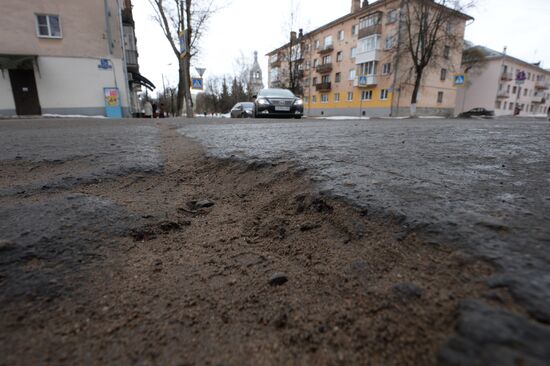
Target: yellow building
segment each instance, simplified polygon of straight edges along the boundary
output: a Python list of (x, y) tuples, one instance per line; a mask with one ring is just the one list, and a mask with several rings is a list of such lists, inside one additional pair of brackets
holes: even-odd
[[(268, 78), (270, 87), (286, 87), (303, 96), (306, 114), (311, 116), (330, 115), (353, 116), (401, 116), (410, 114), (411, 98), (414, 85), (414, 75), (412, 57), (406, 46), (407, 24), (415, 24), (406, 21), (404, 3), (410, 3), (408, 11), (422, 1), (416, 0), (380, 0), (371, 4), (367, 1), (352, 0), (350, 13), (306, 34), (293, 32), (289, 43), (269, 53)], [(437, 48), (422, 77), (417, 100), (417, 115), (453, 115), (457, 90), (454, 84), (455, 76), (460, 73), (465, 23), (472, 18), (460, 12), (429, 2), (434, 12), (445, 12), (445, 20), (440, 33), (446, 35), (447, 40), (435, 44)]]

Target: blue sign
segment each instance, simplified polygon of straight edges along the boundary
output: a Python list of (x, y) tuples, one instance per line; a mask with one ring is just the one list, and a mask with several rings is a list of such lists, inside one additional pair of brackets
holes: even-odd
[(201, 78), (192, 78), (192, 89), (201, 90), (203, 89), (203, 79)]
[(454, 79), (454, 84), (457, 85), (464, 85), (465, 83), (465, 77), (462, 73), (461, 75), (456, 75)]
[(100, 64), (98, 66), (99, 69), (102, 69), (107, 70), (112, 68), (112, 64), (111, 66), (110, 63), (108, 59), (100, 59)]
[(363, 86), (366, 85), (367, 85), (367, 76), (363, 75), (361, 76), (359, 76), (359, 85)]

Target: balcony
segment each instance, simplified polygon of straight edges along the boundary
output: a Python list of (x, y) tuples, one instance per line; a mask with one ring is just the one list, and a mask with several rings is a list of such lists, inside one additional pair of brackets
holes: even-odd
[(123, 24), (128, 24), (133, 26), (134, 24), (133, 16), (131, 8), (126, 8), (121, 10), (121, 15)]
[(326, 64), (319, 65), (316, 67), (316, 71), (321, 74), (325, 74), (330, 73), (333, 69), (332, 63), (328, 63)]
[(550, 88), (550, 84), (543, 81), (537, 81), (535, 85), (535, 89), (540, 90), (546, 90)]
[(513, 73), (511, 72), (503, 72), (501, 75), (501, 80), (504, 81), (510, 81), (514, 80)]
[(504, 91), (504, 90), (502, 91), (498, 91), (497, 94), (497, 98), (499, 99), (503, 99), (511, 97), (510, 96), (510, 92), (508, 91)]
[(546, 102), (545, 98), (542, 96), (534, 96), (532, 99), (532, 103), (537, 104), (545, 104)]
[(126, 50), (126, 61), (127, 67), (138, 67), (138, 52), (135, 50)]
[(272, 60), (270, 64), (272, 68), (277, 68), (281, 66), (281, 63), (282, 59), (283, 58), (279, 57), (277, 58), (273, 60)]
[(331, 43), (330, 45), (326, 45), (318, 50), (318, 53), (322, 55), (322, 54), (326, 54), (331, 53), (334, 49), (333, 45)]
[(357, 87), (366, 87), (370, 86), (377, 85), (377, 79), (375, 75), (360, 75), (355, 78), (354, 82), (354, 86)]
[(325, 82), (323, 83), (319, 83), (315, 85), (316, 91), (323, 92), (330, 91), (331, 89), (331, 83), (329, 82)]
[(375, 34), (382, 34), (382, 24), (376, 24), (364, 28), (359, 30), (358, 37), (358, 39), (364, 38)]
[(359, 51), (356, 55), (355, 62), (356, 65), (369, 62), (374, 61), (380, 61), (382, 56), (382, 50), (378, 49), (376, 49), (371, 51), (359, 53)]

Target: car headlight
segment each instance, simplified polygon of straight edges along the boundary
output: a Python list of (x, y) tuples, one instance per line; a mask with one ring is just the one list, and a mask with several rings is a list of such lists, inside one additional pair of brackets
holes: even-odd
[(301, 106), (299, 105), (303, 105), (303, 100), (301, 99), (297, 99), (294, 103), (294, 105)]
[(258, 98), (256, 102), (261, 105), (268, 105), (270, 104), (268, 100), (264, 98)]

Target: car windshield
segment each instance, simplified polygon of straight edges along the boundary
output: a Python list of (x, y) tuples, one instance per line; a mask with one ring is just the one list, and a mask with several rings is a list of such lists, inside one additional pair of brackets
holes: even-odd
[(294, 98), (295, 96), (291, 91), (284, 89), (265, 89), (261, 91), (260, 90), (259, 96), (264, 97), (285, 98)]
[(247, 103), (243, 103), (241, 104), (243, 108), (249, 110), (254, 108), (254, 103), (248, 102)]

